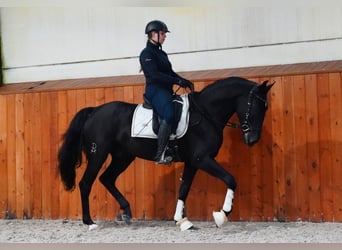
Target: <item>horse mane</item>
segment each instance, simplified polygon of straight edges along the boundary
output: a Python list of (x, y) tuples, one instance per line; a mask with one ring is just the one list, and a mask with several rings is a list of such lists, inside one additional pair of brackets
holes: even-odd
[(247, 79), (239, 77), (230, 77), (226, 78), (217, 80), (210, 84), (206, 86), (202, 89), (201, 94), (206, 95), (204, 94), (210, 93), (210, 94), (216, 91), (217, 90), (218, 91), (222, 89), (222, 87), (227, 87), (225, 86), (231, 85), (238, 84), (240, 88), (242, 86), (248, 87), (252, 86), (257, 83), (255, 83)]

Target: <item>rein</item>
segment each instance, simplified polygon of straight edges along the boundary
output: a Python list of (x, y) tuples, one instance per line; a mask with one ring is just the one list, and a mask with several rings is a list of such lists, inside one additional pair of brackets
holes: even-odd
[(189, 95), (190, 98), (189, 98), (191, 102), (194, 106), (197, 111), (204, 117), (209, 121), (213, 123), (214, 126), (219, 132), (220, 130), (219, 126), (226, 126), (234, 128), (239, 128), (241, 127), (240, 124), (233, 123), (228, 121), (227, 123), (224, 123), (217, 121), (210, 116), (212, 115), (209, 114), (200, 107), (194, 99), (193, 97), (193, 93), (192, 91)]
[[(211, 117), (211, 115), (201, 109), (201, 108), (194, 99), (195, 98), (191, 98), (191, 101), (202, 116), (203, 116), (210, 121), (217, 124), (217, 125), (222, 126), (234, 128), (240, 128), (244, 134), (251, 130), (250, 122), (249, 121), (250, 113), (251, 113), (253, 97), (265, 103), (265, 105), (266, 109), (268, 104), (266, 99), (262, 98), (254, 93), (254, 92), (258, 87), (258, 85), (255, 85), (249, 92), (248, 100), (247, 105), (248, 103), (248, 108), (246, 114), (245, 112), (245, 117), (243, 122), (240, 124), (235, 123), (228, 121), (227, 123), (223, 123), (216, 120)], [(192, 96), (193, 92), (191, 92), (189, 96)]]

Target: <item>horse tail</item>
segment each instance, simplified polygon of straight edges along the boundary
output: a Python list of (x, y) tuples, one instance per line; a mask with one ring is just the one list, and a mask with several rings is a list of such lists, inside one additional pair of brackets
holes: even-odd
[(58, 153), (58, 170), (66, 191), (72, 191), (75, 189), (76, 169), (81, 165), (82, 161), (82, 141), (81, 137), (84, 125), (89, 115), (94, 109), (93, 107), (88, 107), (79, 111), (74, 117), (70, 123), (69, 127), (63, 136), (63, 143)]

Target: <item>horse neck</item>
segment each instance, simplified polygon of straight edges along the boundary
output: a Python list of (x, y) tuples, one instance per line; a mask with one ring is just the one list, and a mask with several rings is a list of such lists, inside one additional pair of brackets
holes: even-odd
[(200, 94), (198, 101), (205, 110), (206, 113), (209, 114), (212, 119), (223, 128), (228, 121), (231, 117), (236, 111), (237, 107), (237, 99), (244, 94), (249, 91), (250, 85), (242, 84), (238, 82), (229, 81), (229, 79), (225, 82), (220, 83), (213, 87), (209, 88)]

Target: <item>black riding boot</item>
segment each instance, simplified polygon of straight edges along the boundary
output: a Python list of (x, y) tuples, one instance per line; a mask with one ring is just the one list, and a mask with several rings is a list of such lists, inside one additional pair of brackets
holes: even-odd
[(154, 159), (155, 159), (156, 163), (161, 164), (165, 164), (167, 165), (171, 163), (172, 159), (172, 157), (170, 156), (165, 157), (165, 150), (167, 146), (171, 132), (171, 126), (167, 124), (165, 120), (160, 121), (160, 125), (158, 133), (158, 146), (156, 155)]

